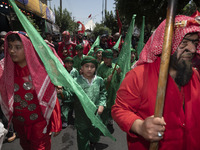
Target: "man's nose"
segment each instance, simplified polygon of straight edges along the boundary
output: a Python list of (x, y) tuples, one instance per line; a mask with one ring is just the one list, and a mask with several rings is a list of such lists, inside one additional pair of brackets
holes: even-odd
[(196, 49), (197, 49), (196, 45), (191, 41), (189, 41), (187, 46), (186, 49), (186, 50), (191, 52), (192, 53), (196, 53)]

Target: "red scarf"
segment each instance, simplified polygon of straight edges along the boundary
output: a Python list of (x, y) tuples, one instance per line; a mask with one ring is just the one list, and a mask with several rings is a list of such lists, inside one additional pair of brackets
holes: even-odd
[(0, 89), (1, 97), (0, 99), (2, 111), (3, 111), (6, 117), (9, 121), (10, 122), (12, 118), (13, 111), (14, 93), (14, 64), (8, 53), (8, 47), (7, 36), (14, 33), (14, 34), (18, 34), (22, 41), (23, 45), (28, 68), (35, 88), (41, 109), (42, 113), (48, 124), (50, 119), (51, 115), (56, 103), (57, 95), (54, 85), (52, 84), (50, 79), (45, 69), (43, 64), (35, 50), (30, 40), (25, 36), (16, 32), (11, 31), (6, 35), (5, 40), (5, 48), (4, 52), (5, 56), (4, 63), (3, 67), (0, 67)]
[[(147, 42), (140, 55), (139, 58), (138, 62), (134, 65), (134, 67), (138, 65), (146, 63), (150, 63), (154, 62), (157, 58), (162, 52), (162, 48), (164, 39), (164, 35), (166, 20), (164, 20), (158, 27), (154, 32)], [(186, 34), (194, 32), (199, 32), (200, 34), (200, 24), (198, 24), (195, 20), (195, 18), (187, 16), (179, 15), (175, 17), (175, 28), (174, 35), (172, 43), (172, 54), (176, 51), (182, 40)], [(200, 41), (197, 47), (197, 53), (200, 54)]]

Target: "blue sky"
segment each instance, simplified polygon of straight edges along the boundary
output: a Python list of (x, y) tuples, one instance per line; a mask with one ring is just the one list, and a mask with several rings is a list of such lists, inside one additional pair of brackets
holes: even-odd
[[(102, 19), (102, 5), (103, 1), (104, 1), (104, 8), (105, 6), (105, 0), (67, 0), (62, 0), (62, 5), (63, 9), (66, 8), (67, 8), (68, 11), (72, 13), (72, 17), (74, 17), (75, 21), (80, 21), (85, 24), (86, 23), (89, 21), (88, 17), (91, 13), (92, 14), (92, 18), (95, 23), (98, 22), (99, 24)], [(113, 12), (115, 9), (114, 0), (107, 0), (107, 10), (110, 11), (112, 10)], [(54, 8), (54, 5), (56, 8), (60, 6), (60, 0), (51, 0), (51, 2), (48, 1), (48, 5), (49, 7), (51, 3), (51, 8)]]

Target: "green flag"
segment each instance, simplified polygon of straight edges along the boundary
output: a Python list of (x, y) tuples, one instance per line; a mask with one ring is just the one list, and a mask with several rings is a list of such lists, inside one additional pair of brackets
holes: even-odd
[(138, 56), (139, 56), (144, 46), (144, 34), (145, 20), (145, 16), (143, 16), (143, 20), (141, 29), (140, 36), (137, 47), (137, 52)]
[(131, 55), (131, 48), (132, 34), (134, 30), (134, 27), (136, 14), (134, 14), (132, 18), (132, 20), (128, 29), (124, 42), (122, 46), (122, 48), (119, 55), (117, 64), (118, 64), (122, 71), (122, 77), (120, 83), (121, 85), (121, 81), (122, 82), (124, 78), (126, 73), (129, 71), (130, 71), (130, 67)]
[(100, 43), (100, 37), (98, 36), (93, 44), (90, 49), (87, 55), (90, 56), (94, 53), (94, 47), (99, 45)]
[(55, 55), (53, 53), (46, 43), (37, 31), (33, 26), (28, 20), (25, 15), (21, 12), (14, 1), (15, 0), (9, 0), (9, 1), (13, 8), (18, 18), (23, 26), (29, 37), (35, 49), (43, 63), (52, 83), (57, 86), (62, 86), (66, 88), (70, 88), (76, 94), (80, 101), (86, 114), (91, 121), (94, 126), (100, 129), (102, 133), (106, 136), (110, 137), (111, 139), (116, 140), (110, 133), (103, 123), (99, 120), (98, 116), (94, 115), (97, 109), (96, 107), (91, 101), (87, 95), (83, 90), (75, 81), (66, 70)]
[(121, 41), (121, 36), (122, 38), (121, 34), (118, 40), (114, 46), (111, 48), (118, 49), (119, 45)]

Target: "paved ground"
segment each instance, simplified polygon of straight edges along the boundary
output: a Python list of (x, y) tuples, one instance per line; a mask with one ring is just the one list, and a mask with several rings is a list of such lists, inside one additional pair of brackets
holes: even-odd
[[(54, 138), (52, 136), (52, 150), (77, 150), (76, 133), (75, 127), (71, 125), (69, 126), (61, 131), (61, 132), (58, 136)], [(114, 123), (115, 133), (114, 131), (113, 135), (117, 140), (116, 142), (111, 140), (110, 138), (102, 136), (99, 142), (96, 147), (96, 150), (127, 150), (126, 136), (124, 132), (123, 133), (116, 124), (117, 123)], [(11, 143), (4, 143), (2, 149), (3, 150), (22, 150), (22, 149), (19, 144), (19, 139), (17, 139)]]

